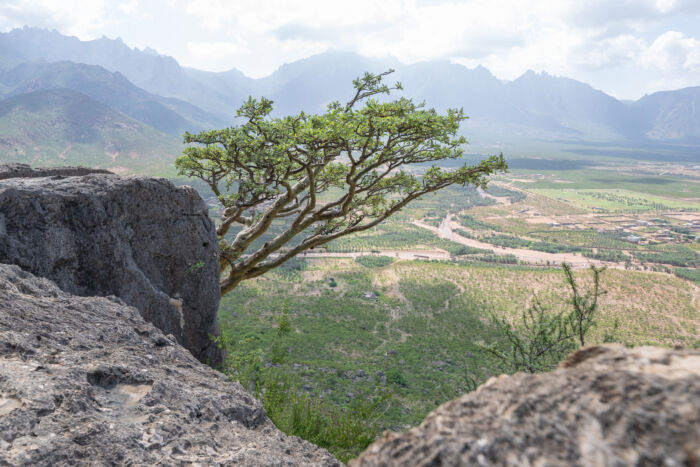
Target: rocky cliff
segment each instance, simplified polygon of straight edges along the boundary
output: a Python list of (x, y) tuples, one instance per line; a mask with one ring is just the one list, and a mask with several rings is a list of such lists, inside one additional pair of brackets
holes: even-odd
[(0, 465), (52, 466), (103, 465), (339, 465), (328, 452), (295, 437), (285, 436), (272, 425), (260, 404), (235, 383), (196, 360), (189, 352), (140, 316), (138, 311), (115, 297), (80, 297), (66, 293), (47, 279), (39, 278), (14, 266), (0, 264)]
[(143, 317), (167, 334), (171, 334), (200, 360), (217, 363), (221, 355), (209, 336), (218, 334), (217, 317), (219, 298), (218, 246), (213, 222), (208, 218), (206, 205), (192, 188), (175, 186), (163, 178), (124, 178), (102, 170), (66, 167), (34, 170), (24, 164), (0, 165), (0, 262), (14, 264), (35, 275), (52, 279), (63, 291), (82, 296), (117, 296), (140, 311)]
[(374, 466), (407, 465), (417, 466), (462, 465), (554, 466), (563, 465), (596, 466), (623, 466), (700, 465), (700, 351), (672, 350), (647, 347), (628, 349), (618, 346), (597, 346), (584, 349), (571, 355), (556, 372), (534, 375), (518, 374), (508, 377), (493, 378), (477, 390), (445, 404), (430, 414), (421, 425), (403, 434), (387, 434), (368, 448), (351, 466)]

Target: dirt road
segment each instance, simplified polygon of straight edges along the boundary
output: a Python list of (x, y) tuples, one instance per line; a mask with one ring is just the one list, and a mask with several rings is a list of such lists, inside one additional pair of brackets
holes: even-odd
[(414, 225), (433, 231), (441, 238), (447, 239), (467, 246), (491, 250), (496, 254), (503, 255), (511, 254), (524, 261), (537, 264), (547, 264), (558, 265), (565, 262), (576, 268), (587, 268), (591, 265), (600, 266), (606, 266), (610, 268), (615, 268), (624, 269), (624, 263), (608, 262), (590, 259), (582, 256), (569, 253), (550, 253), (526, 249), (502, 247), (477, 240), (467, 238), (455, 233), (452, 229), (459, 226), (456, 222), (452, 221), (452, 215), (448, 215), (437, 228), (418, 221), (413, 222)]
[(298, 255), (299, 258), (324, 258), (335, 257), (356, 258), (360, 256), (367, 256), (371, 255), (386, 256), (402, 259), (412, 259), (449, 260), (451, 255), (446, 251), (437, 249), (435, 250), (375, 250), (372, 252), (350, 252), (344, 253), (322, 252), (308, 252)]

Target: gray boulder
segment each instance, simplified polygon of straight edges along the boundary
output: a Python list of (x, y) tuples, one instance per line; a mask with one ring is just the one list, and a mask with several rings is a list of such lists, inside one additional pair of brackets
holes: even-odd
[(140, 311), (143, 317), (167, 334), (171, 334), (200, 360), (216, 364), (221, 358), (221, 353), (209, 338), (218, 334), (217, 317), (219, 298), (218, 246), (213, 222), (209, 219), (206, 206), (194, 189), (176, 186), (163, 178), (124, 178), (104, 171), (80, 168), (33, 169), (25, 165), (15, 164), (0, 167), (0, 262), (18, 265), (35, 275), (52, 279), (63, 291), (82, 296), (117, 296)]
[(144, 321), (137, 310), (115, 297), (80, 297), (68, 294), (46, 279), (36, 277), (14, 266), (0, 264), (0, 465), (25, 466), (136, 465), (340, 465), (328, 452), (298, 438), (284, 435), (268, 419), (260, 403), (243, 390), (241, 386), (196, 360), (191, 354), (151, 324)]
[(446, 465), (573, 466), (638, 465), (643, 466), (700, 465), (700, 352), (691, 350), (675, 350), (646, 347), (627, 349), (620, 346), (594, 346), (571, 355), (556, 372), (535, 375), (521, 374), (493, 378), (475, 391), (443, 405), (431, 413), (421, 425), (403, 434), (387, 433), (352, 462), (350, 466), (385, 466), (396, 465), (429, 466)]

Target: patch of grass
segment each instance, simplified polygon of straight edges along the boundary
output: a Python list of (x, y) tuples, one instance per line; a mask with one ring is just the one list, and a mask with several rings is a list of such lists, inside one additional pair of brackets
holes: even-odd
[(395, 259), (387, 256), (360, 256), (355, 258), (355, 262), (369, 268), (380, 268), (391, 264)]

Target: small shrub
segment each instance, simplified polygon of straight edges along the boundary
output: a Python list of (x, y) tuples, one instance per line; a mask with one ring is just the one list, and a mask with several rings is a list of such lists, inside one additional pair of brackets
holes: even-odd
[(390, 370), (387, 374), (387, 381), (398, 386), (407, 388), (408, 384), (404, 376), (400, 371), (396, 370)]

